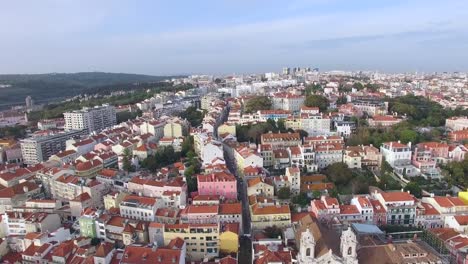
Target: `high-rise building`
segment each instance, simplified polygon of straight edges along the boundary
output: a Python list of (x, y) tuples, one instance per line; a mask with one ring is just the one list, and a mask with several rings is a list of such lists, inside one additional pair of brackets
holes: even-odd
[(86, 131), (82, 130), (70, 130), (72, 131), (63, 132), (54, 134), (35, 136), (21, 140), (20, 143), (23, 160), (25, 164), (37, 164), (44, 161), (48, 160), (50, 156), (66, 149), (66, 140), (74, 138), (78, 138), (86, 134)]
[(64, 113), (65, 125), (65, 130), (86, 130), (88, 133), (96, 131), (100, 131), (108, 127), (116, 126), (116, 112), (114, 107), (108, 104), (104, 104), (101, 106), (96, 106), (92, 108), (84, 107), (83, 109)]
[(283, 75), (289, 75), (290, 73), (290, 68), (288, 67), (284, 67), (282, 70)]
[(31, 96), (27, 96), (25, 100), (26, 104), (26, 108), (28, 109), (32, 109), (34, 105), (34, 102)]

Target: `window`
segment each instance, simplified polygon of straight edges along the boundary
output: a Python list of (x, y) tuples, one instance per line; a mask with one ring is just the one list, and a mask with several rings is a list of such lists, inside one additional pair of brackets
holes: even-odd
[(348, 255), (352, 255), (352, 247), (349, 247), (348, 250)]
[(311, 254), (311, 248), (307, 248), (306, 251), (306, 255), (308, 258)]

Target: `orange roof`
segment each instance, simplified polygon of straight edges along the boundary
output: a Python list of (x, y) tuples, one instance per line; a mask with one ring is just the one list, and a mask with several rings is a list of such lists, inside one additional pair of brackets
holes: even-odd
[(81, 162), (77, 163), (76, 168), (77, 171), (86, 171), (98, 166), (102, 165), (102, 162), (98, 160), (89, 160), (85, 162)]
[(89, 193), (85, 192), (83, 193), (82, 193), (74, 198), (72, 201), (81, 202), (83, 202), (91, 199), (91, 195), (90, 197)]
[(203, 175), (197, 175), (197, 178), (198, 182), (229, 182), (236, 181), (236, 180), (235, 176), (230, 173), (223, 171), (221, 172), (214, 172), (209, 174)]
[(21, 195), (38, 189), (39, 187), (38, 185), (33, 182), (22, 182), (24, 183), (17, 184), (13, 186), (5, 188), (1, 190), (0, 191), (0, 198), (13, 198), (17, 195)]
[(62, 151), (54, 155), (56, 156), (60, 158), (61, 158), (74, 154), (76, 154), (76, 151), (74, 150), (64, 150), (66, 151)]
[(234, 203), (230, 204), (224, 203), (219, 205), (219, 214), (223, 215), (234, 214), (241, 214), (242, 212), (242, 207), (241, 203)]
[(224, 224), (223, 228), (223, 232), (232, 232), (236, 234), (239, 234), (239, 223), (228, 223)]
[(399, 142), (394, 141), (392, 142), (387, 142), (383, 143), (383, 145), (387, 145), (388, 146), (392, 145), (392, 148), (408, 148), (408, 146), (404, 144), (402, 144)]
[(344, 215), (345, 214), (361, 214), (355, 205), (340, 205), (340, 214)]
[(425, 215), (440, 215), (440, 214), (431, 204), (427, 203), (421, 202), (421, 204), (425, 210), (424, 216)]
[(287, 205), (275, 205), (261, 206), (257, 204), (254, 204), (252, 207), (252, 211), (254, 215), (260, 215), (279, 214), (290, 214), (290, 207)]
[(104, 177), (111, 178), (115, 177), (118, 173), (118, 170), (113, 169), (109, 169), (105, 168), (106, 169), (102, 169), (99, 173), (99, 175)]
[(391, 121), (395, 122), (399, 121), (399, 120), (390, 115), (375, 115), (371, 118), (375, 121), (384, 122), (384, 121), (391, 122)]
[(125, 264), (134, 263), (139, 263), (146, 264), (144, 263), (160, 264), (179, 263), (180, 261), (182, 251), (179, 249), (174, 249), (158, 248), (154, 249), (150, 247), (130, 246), (125, 247), (121, 263), (127, 263)]
[(105, 258), (110, 253), (114, 250), (114, 244), (106, 242), (102, 242), (99, 246), (95, 254), (96, 257)]
[(217, 214), (219, 209), (218, 205), (189, 205), (186, 209), (186, 213), (189, 214)]
[(381, 194), (385, 201), (386, 202), (397, 202), (410, 201), (414, 201), (414, 199), (412, 195), (407, 192), (382, 192)]
[(452, 197), (438, 196), (433, 197), (433, 198), (437, 204), (438, 203), (440, 207), (450, 208), (456, 206), (465, 206), (465, 205), (461, 199), (457, 197)]
[(468, 215), (458, 215), (454, 216), (455, 220), (459, 223), (459, 225), (463, 226), (468, 225)]

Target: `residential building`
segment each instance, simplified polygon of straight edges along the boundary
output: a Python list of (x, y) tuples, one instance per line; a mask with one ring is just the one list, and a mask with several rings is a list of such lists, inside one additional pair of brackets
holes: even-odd
[(65, 150), (66, 146), (66, 141), (73, 138), (78, 138), (82, 136), (84, 132), (76, 130), (70, 130), (70, 131), (58, 133), (50, 133), (48, 134), (35, 136), (21, 140), (20, 143), (21, 147), (21, 151), (23, 158), (24, 164), (37, 164), (47, 160), (53, 155), (60, 152)]
[(272, 184), (266, 183), (264, 179), (260, 177), (258, 177), (247, 180), (247, 196), (256, 195), (260, 195), (268, 197), (273, 197), (274, 195), (274, 187)]
[(126, 218), (139, 220), (146, 221), (154, 221), (155, 217), (155, 213), (158, 207), (162, 206), (160, 199), (139, 196), (133, 195), (129, 195), (124, 198), (120, 204), (120, 212), (121, 216)]
[(237, 191), (237, 181), (234, 175), (233, 175), (228, 172), (214, 172), (210, 174), (204, 175), (197, 175), (198, 189), (198, 193), (201, 195), (218, 195), (225, 199), (237, 199), (238, 194)]
[(166, 224), (163, 231), (164, 245), (169, 245), (171, 240), (178, 238), (182, 238), (185, 242), (187, 251), (186, 252), (186, 258), (190, 261), (200, 261), (206, 258), (211, 258), (218, 257), (220, 248), (219, 242), (220, 228), (220, 224)]
[(283, 92), (279, 92), (274, 94), (273, 93), (272, 101), (272, 105), (274, 109), (278, 109), (287, 110), (293, 112), (299, 112), (305, 100), (305, 96), (301, 95), (296, 95), (291, 93)]
[(383, 128), (390, 127), (403, 121), (403, 119), (399, 119), (394, 117), (395, 116), (387, 115), (374, 115), (373, 117), (369, 118), (368, 122), (370, 127), (379, 127)]
[(96, 106), (92, 108), (85, 107), (82, 109), (64, 113), (65, 125), (65, 130), (85, 130), (89, 133), (102, 130), (109, 127), (116, 125), (116, 112), (114, 107), (110, 105), (105, 104), (101, 106)]
[(415, 224), (416, 214), (416, 205), (414, 197), (408, 192), (380, 192), (376, 191), (371, 194), (373, 198), (379, 201), (385, 209), (387, 213), (387, 225), (402, 225), (411, 226)]
[(269, 132), (271, 133), (262, 134), (261, 137), (261, 144), (267, 144), (271, 145), (273, 149), (284, 147), (294, 146), (301, 145), (302, 141), (299, 133), (273, 133)]
[(463, 130), (468, 128), (468, 117), (454, 117), (446, 119), (446, 122), (445, 127), (450, 130), (452, 131), (456, 131)]

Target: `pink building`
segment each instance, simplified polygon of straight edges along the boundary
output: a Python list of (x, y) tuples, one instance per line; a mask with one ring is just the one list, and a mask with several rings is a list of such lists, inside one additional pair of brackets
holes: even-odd
[(448, 159), (449, 157), (449, 148), (448, 144), (444, 143), (434, 142), (425, 142), (421, 143), (418, 143), (416, 147), (420, 150), (424, 150), (430, 152), (433, 158), (440, 162), (439, 158), (440, 159)]
[(310, 212), (314, 213), (314, 214), (318, 220), (322, 221), (326, 221), (330, 220), (334, 217), (340, 215), (340, 208), (338, 200), (335, 198), (328, 197), (324, 196), (322, 196), (320, 200), (313, 200), (311, 201), (311, 205), (309, 209)]
[(200, 224), (214, 223), (218, 223), (218, 217), (219, 205), (190, 205), (183, 209), (180, 213), (180, 219), (181, 223)]
[(197, 175), (198, 185), (198, 191), (200, 195), (219, 195), (226, 199), (237, 199), (237, 182), (236, 178), (232, 174), (225, 172), (216, 172), (211, 174), (203, 175)]

